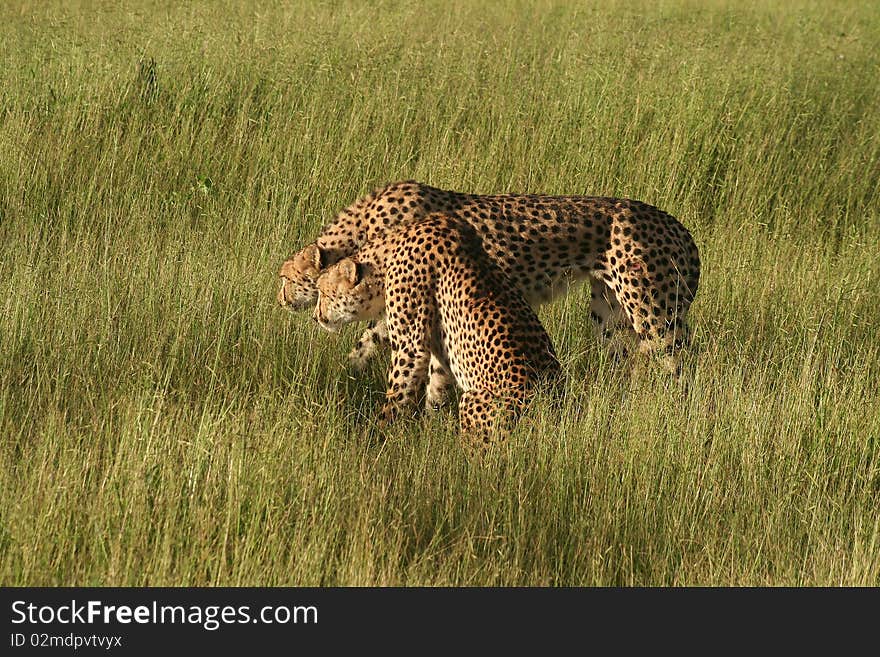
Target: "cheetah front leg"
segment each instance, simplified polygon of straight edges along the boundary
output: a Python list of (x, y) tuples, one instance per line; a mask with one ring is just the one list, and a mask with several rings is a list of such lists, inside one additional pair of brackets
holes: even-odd
[(381, 412), (381, 426), (387, 426), (408, 409), (415, 409), (419, 407), (419, 398), (424, 393), (431, 356), (427, 345), (413, 343), (396, 345), (392, 343), (392, 355), (388, 378), (388, 387), (386, 393), (386, 399)]
[(393, 300), (388, 305), (388, 313), (386, 317), (389, 338), (392, 351), (385, 402), (381, 414), (381, 425), (386, 426), (406, 409), (413, 410), (419, 408), (420, 397), (425, 394), (429, 365), (431, 360), (430, 337), (435, 315), (429, 305), (416, 298), (409, 300), (413, 305), (396, 302), (394, 295), (387, 295)]
[(392, 350), (385, 401), (381, 415), (381, 425), (386, 426), (406, 409), (418, 409), (421, 396), (425, 394), (429, 364), (431, 360), (431, 340), (437, 327), (437, 310), (423, 286), (412, 290), (410, 277), (411, 263), (405, 259), (401, 261), (390, 265), (386, 273), (386, 316), (387, 334)]
[[(390, 345), (386, 324), (383, 318), (374, 322), (365, 330), (355, 347), (348, 356), (351, 367), (357, 372), (363, 372), (370, 358), (376, 355), (379, 350)], [(432, 355), (430, 359), (428, 371), (428, 381), (425, 399), (425, 409), (430, 412), (439, 410), (449, 402), (450, 392), (454, 385), (454, 379), (445, 365)]]
[(388, 346), (389, 342), (386, 322), (384, 318), (370, 322), (368, 327), (363, 333), (357, 343), (348, 356), (349, 363), (353, 370), (357, 372), (361, 372), (365, 369), (370, 358), (376, 355), (379, 350)]
[(451, 374), (445, 365), (432, 354), (429, 362), (428, 379), (428, 386), (425, 401), (425, 407), (428, 412), (432, 412), (437, 411), (447, 404), (449, 400), (451, 390), (454, 384), (454, 380)]

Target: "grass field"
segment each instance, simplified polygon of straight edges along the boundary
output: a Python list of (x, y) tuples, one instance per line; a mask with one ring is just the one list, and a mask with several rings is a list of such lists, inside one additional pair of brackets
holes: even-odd
[[(880, 9), (867, 2), (794, 1), (443, 2), (9, 2), (0, 11), (0, 584), (30, 585), (880, 585)], [(405, 177), (460, 191), (568, 193), (635, 197), (670, 211), (692, 230), (704, 260), (700, 291), (690, 316), (696, 333), (683, 386), (636, 362), (612, 364), (588, 327), (588, 292), (580, 288), (540, 312), (570, 377), (563, 409), (538, 403), (498, 455), (476, 465), (459, 449), (453, 412), (395, 429), (380, 443), (373, 424), (384, 389), (384, 361), (359, 378), (348, 375), (345, 356), (358, 330), (332, 336), (275, 306), (277, 267), (341, 208), (381, 183)]]

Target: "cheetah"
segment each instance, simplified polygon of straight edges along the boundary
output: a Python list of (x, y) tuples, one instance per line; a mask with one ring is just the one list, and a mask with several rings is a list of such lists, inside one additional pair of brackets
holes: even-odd
[[(322, 231), (319, 237), (281, 265), (278, 303), (292, 310), (311, 308), (317, 299), (316, 279), (323, 269), (356, 251), (369, 240), (380, 236), (395, 226), (416, 222), (433, 212), (441, 212), (470, 224), (481, 238), (485, 252), (533, 306), (548, 302), (568, 289), (572, 283), (589, 280), (591, 288), (590, 315), (596, 336), (611, 343), (615, 355), (621, 355), (636, 345), (642, 354), (662, 353), (664, 363), (672, 372), (679, 372), (680, 349), (688, 345), (687, 313), (699, 287), (700, 263), (699, 251), (688, 229), (668, 213), (638, 200), (611, 197), (526, 195), (515, 194), (477, 195), (443, 190), (412, 180), (391, 183), (361, 198), (343, 210)], [(378, 347), (387, 342), (384, 324), (380, 321), (366, 330), (349, 357), (352, 365), (360, 370)]]
[(439, 361), (463, 391), (459, 405), (459, 425), (468, 445), (484, 447), (504, 439), (539, 380), (559, 384), (562, 372), (551, 341), (529, 303), (484, 252), (477, 232), (468, 223), (440, 214), (434, 214), (417, 223), (405, 225), (365, 244), (358, 252), (326, 269), (317, 279), (319, 295), (313, 316), (324, 329), (335, 332), (342, 325), (384, 316), (392, 352), (382, 423), (386, 425), (406, 409), (418, 405), (432, 360)]

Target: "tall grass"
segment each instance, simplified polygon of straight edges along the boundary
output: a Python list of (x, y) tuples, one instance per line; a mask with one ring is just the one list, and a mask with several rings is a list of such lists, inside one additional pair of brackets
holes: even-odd
[[(411, 2), (35, 3), (13, 0), (0, 5), (0, 583), (10, 585), (705, 585), (880, 585), (880, 211), (880, 13), (870, 3), (751, 0), (747, 2)], [(353, 330), (336, 339), (273, 307), (277, 266), (340, 208), (378, 184), (403, 177), (473, 193), (509, 191), (629, 196), (658, 205), (679, 217), (695, 234), (705, 267), (692, 313), (695, 341), (683, 385), (638, 362), (614, 364), (589, 333), (584, 290), (540, 311), (570, 376), (564, 409), (538, 403), (505, 448), (483, 465), (470, 462), (457, 444), (454, 413), (395, 428), (383, 442), (373, 428), (384, 386), (382, 362), (358, 378), (345, 371)]]

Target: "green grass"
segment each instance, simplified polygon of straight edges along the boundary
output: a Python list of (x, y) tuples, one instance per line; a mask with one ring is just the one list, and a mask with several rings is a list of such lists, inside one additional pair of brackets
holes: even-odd
[[(0, 539), (0, 584), (13, 585), (879, 585), (880, 577), (880, 214), (880, 12), (872, 3), (750, 0), (746, 2), (408, 2), (194, 3), (12, 2), (0, 5)], [(357, 379), (344, 369), (355, 328), (336, 338), (274, 307), (277, 266), (340, 208), (375, 186), (403, 177), (461, 191), (575, 193), (636, 197), (674, 213), (693, 231), (705, 266), (691, 317), (696, 336), (684, 387), (637, 363), (613, 364), (589, 333), (587, 295), (581, 288), (541, 312), (570, 377), (563, 410), (539, 402), (498, 456), (476, 465), (458, 447), (454, 413), (397, 428), (377, 442), (373, 424), (384, 388), (382, 362)]]

